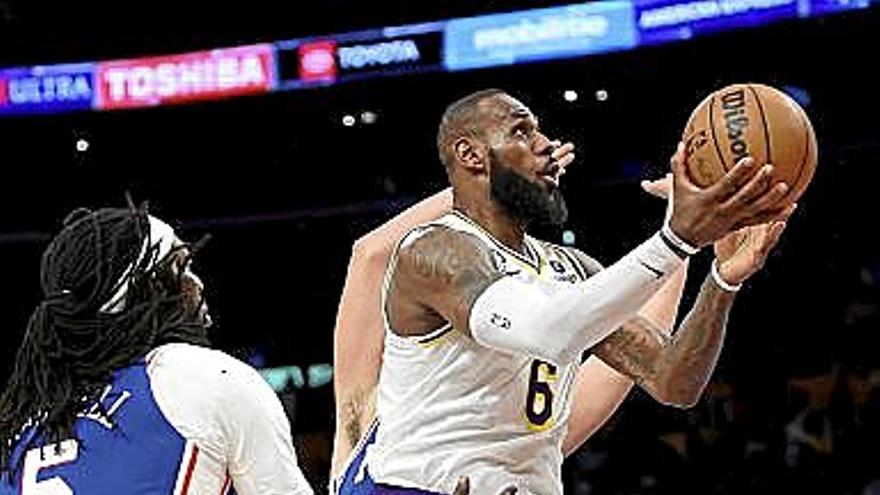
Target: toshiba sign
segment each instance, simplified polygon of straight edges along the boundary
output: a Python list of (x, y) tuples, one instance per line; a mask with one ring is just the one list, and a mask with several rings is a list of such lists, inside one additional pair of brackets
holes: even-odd
[(274, 87), (276, 79), (274, 53), (272, 44), (256, 45), (169, 56), (108, 62), (98, 65), (98, 107), (106, 109), (139, 107), (220, 98), (231, 96), (268, 92)]

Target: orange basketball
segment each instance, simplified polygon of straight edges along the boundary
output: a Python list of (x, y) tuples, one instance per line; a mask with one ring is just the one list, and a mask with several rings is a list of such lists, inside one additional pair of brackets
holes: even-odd
[(817, 144), (812, 124), (803, 109), (791, 97), (776, 89), (762, 84), (734, 84), (714, 92), (702, 101), (692, 113), (685, 129), (683, 138), (688, 154), (686, 168), (692, 180), (703, 188), (718, 180), (743, 157), (751, 156), (759, 163), (771, 163), (774, 167), (772, 184), (783, 180), (790, 188), (783, 201), (787, 203), (796, 201), (805, 191), (813, 176), (817, 162)]

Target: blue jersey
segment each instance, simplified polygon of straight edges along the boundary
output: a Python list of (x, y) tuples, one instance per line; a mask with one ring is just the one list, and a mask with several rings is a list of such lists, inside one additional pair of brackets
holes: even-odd
[[(311, 493), (296, 465), (287, 422), (275, 395), (246, 390), (261, 385), (271, 391), (266, 384), (252, 381), (259, 374), (220, 352), (174, 343), (155, 351), (146, 359), (116, 371), (97, 402), (81, 413), (75, 424), (76, 441), (72, 439), (50, 444), (31, 427), (25, 428), (13, 451), (14, 480), (7, 472), (0, 483), (0, 495), (221, 495), (231, 492), (234, 483), (239, 493)], [(272, 424), (284, 421), (280, 428), (266, 427), (275, 434), (265, 436), (259, 427), (250, 427), (251, 419), (240, 419), (237, 414)], [(235, 410), (225, 403), (224, 391), (231, 395)], [(98, 401), (109, 418), (99, 412)], [(269, 437), (278, 437), (281, 441), (273, 442)]]
[(367, 447), (375, 442), (378, 425), (378, 420), (374, 420), (353, 451), (349, 461), (342, 475), (335, 482), (335, 487), (332, 491), (334, 495), (440, 495), (416, 488), (400, 487), (388, 485), (377, 484), (369, 474), (369, 469), (365, 462)]
[(144, 361), (114, 372), (112, 384), (106, 388), (100, 400), (111, 421), (98, 413), (97, 406), (81, 414), (75, 425), (76, 435), (82, 442), (69, 441), (47, 445), (43, 438), (34, 439), (34, 427), (25, 431), (14, 452), (13, 463), (24, 458), (13, 484), (6, 482), (0, 488), (0, 495), (34, 495), (47, 493), (44, 487), (53, 487), (49, 493), (109, 495), (114, 494), (172, 494), (180, 474), (186, 475), (187, 452), (192, 459), (194, 450), (187, 448), (187, 440), (174, 429), (159, 409), (151, 392)]
[(366, 455), (367, 447), (375, 442), (378, 421), (374, 420), (363, 436), (353, 450), (348, 463), (342, 475), (334, 481), (334, 495), (367, 495), (371, 493), (374, 484), (365, 471), (364, 459)]

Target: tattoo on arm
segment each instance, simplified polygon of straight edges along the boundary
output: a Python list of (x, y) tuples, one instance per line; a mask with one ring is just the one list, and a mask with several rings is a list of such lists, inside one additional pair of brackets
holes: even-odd
[(607, 364), (618, 371), (628, 376), (642, 386), (655, 380), (660, 373), (662, 353), (671, 346), (670, 337), (654, 329), (649, 322), (639, 317), (626, 323), (596, 346), (592, 351)]
[(433, 227), (407, 246), (401, 249), (397, 275), (409, 281), (408, 288), (408, 297), (415, 297), (421, 303), (450, 321), (459, 329), (469, 332), (467, 323), (472, 305), (487, 287), (504, 276), (494, 267), (488, 252), (472, 236), (443, 227)]
[(669, 337), (645, 320), (638, 319), (628, 322), (598, 345), (593, 351), (606, 363), (635, 380), (642, 387), (661, 402), (683, 406), (693, 405), (698, 399), (709, 379), (720, 354), (726, 329), (726, 322), (733, 299), (733, 294), (723, 291), (707, 278), (694, 306), (674, 335)]

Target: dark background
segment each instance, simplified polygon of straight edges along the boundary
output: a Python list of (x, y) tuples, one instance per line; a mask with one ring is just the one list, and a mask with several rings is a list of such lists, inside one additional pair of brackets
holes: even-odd
[[(179, 225), (186, 238), (214, 235), (197, 262), (217, 323), (215, 344), (259, 366), (306, 365), (332, 362), (332, 327), (352, 241), (410, 203), (445, 186), (445, 178), (433, 144), (439, 115), (451, 100), (482, 87), (501, 87), (524, 100), (541, 119), (546, 134), (576, 143), (579, 157), (563, 181), (578, 247), (608, 264), (658, 228), (664, 206), (639, 191), (639, 179), (662, 175), (688, 114), (709, 91), (730, 83), (750, 81), (805, 89), (820, 148), (818, 171), (775, 254), (740, 294), (731, 318), (727, 343), (710, 389), (696, 409), (684, 412), (664, 408), (635, 392), (610, 424), (564, 470), (569, 493), (783, 493), (869, 493), (865, 486), (880, 475), (877, 430), (880, 372), (878, 327), (880, 272), (877, 193), (880, 159), (880, 78), (875, 69), (880, 49), (880, 12), (876, 9), (819, 19), (795, 21), (635, 51), (563, 61), (451, 74), (439, 73), (358, 82), (332, 87), (168, 108), (0, 119), (0, 295), (0, 384), (5, 380), (28, 317), (38, 300), (39, 256), (64, 214), (78, 206), (121, 206), (127, 190), (138, 200), (149, 200), (154, 213)], [(187, 51), (547, 5), (553, 2), (373, 2), (369, 8), (350, 0), (275, 3), (260, 0), (214, 7), (153, 2), (134, 8), (14, 1), (0, 2), (0, 66), (110, 59)], [(304, 467), (318, 490), (323, 490), (333, 417), (331, 386), (285, 392)], [(691, 303), (710, 260), (703, 254), (692, 266), (684, 308)], [(793, 438), (796, 429), (833, 440), (830, 453)], [(376, 124), (342, 127), (342, 115), (377, 112)], [(568, 103), (561, 97), (568, 88), (579, 92), (578, 102)], [(92, 144), (85, 154), (74, 149), (81, 137)], [(541, 230), (540, 235), (559, 242), (561, 232)], [(609, 93), (606, 102), (592, 96), (600, 88)]]

